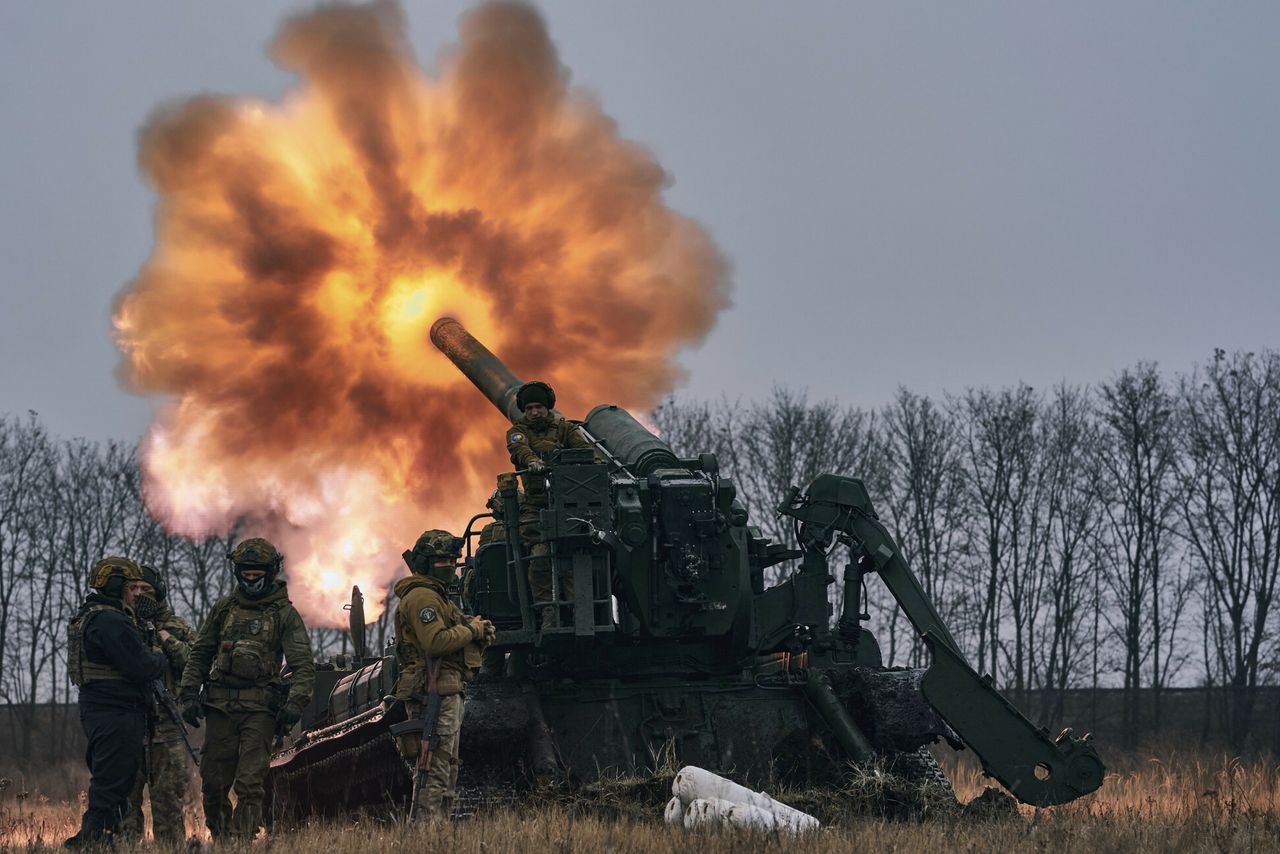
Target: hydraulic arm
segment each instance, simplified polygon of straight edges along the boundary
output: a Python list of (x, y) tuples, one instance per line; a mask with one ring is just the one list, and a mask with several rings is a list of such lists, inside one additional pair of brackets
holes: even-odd
[(908, 565), (896, 543), (877, 517), (861, 481), (827, 474), (816, 479), (805, 496), (794, 491), (779, 511), (799, 521), (801, 549), (826, 553), (834, 538), (848, 544), (853, 560), (868, 571), (878, 573), (911, 623), (932, 651), (934, 661), (921, 680), (924, 697), (980, 759), (987, 774), (995, 778), (1023, 802), (1041, 807), (1067, 802), (1100, 787), (1106, 770), (1088, 738), (1074, 738), (1068, 729), (1054, 740), (1045, 729), (1036, 727), (995, 689), (990, 678), (981, 676), (968, 663)]

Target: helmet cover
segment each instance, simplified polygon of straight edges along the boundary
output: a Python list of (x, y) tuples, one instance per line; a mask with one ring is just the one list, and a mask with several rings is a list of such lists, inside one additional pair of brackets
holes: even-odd
[[(424, 532), (417, 540), (412, 550), (403, 553), (403, 557), (410, 570), (416, 574), (427, 575), (446, 581), (453, 579), (455, 575), (454, 563), (461, 555), (462, 540), (447, 531), (439, 529), (433, 529)], [(448, 569), (435, 567), (435, 558), (451, 558)]]
[(127, 558), (116, 556), (102, 558), (96, 562), (91, 572), (90, 579), (90, 587), (100, 591), (107, 587), (108, 582), (112, 578), (118, 577), (126, 581), (143, 580), (143, 575), (141, 569), (137, 563)]

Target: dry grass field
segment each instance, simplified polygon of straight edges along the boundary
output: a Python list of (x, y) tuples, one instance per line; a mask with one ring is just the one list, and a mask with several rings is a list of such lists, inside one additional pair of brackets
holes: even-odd
[[(448, 850), (453, 854), (498, 854), (502, 852), (668, 852), (696, 850), (701, 853), (802, 850), (816, 854), (857, 851), (1052, 851), (1153, 852), (1161, 851), (1280, 852), (1280, 768), (1269, 762), (1243, 762), (1227, 757), (1165, 754), (1111, 757), (1111, 773), (1100, 792), (1065, 807), (976, 818), (957, 809), (929, 808), (909, 819), (888, 819), (840, 806), (856, 800), (858, 793), (778, 792), (782, 798), (819, 813), (827, 828), (800, 841), (780, 836), (724, 831), (691, 833), (666, 826), (631, 804), (611, 804), (607, 818), (564, 797), (537, 807), (512, 808), (438, 828), (407, 827), (394, 820), (363, 819), (337, 823), (315, 823), (256, 842), (257, 847), (282, 854), (335, 854), (389, 850)], [(0, 847), (7, 851), (37, 850), (58, 844), (74, 830), (81, 809), (77, 793), (84, 780), (84, 770), (70, 766), (0, 781)], [(971, 767), (951, 760), (947, 769), (962, 802), (981, 794), (986, 781)], [(188, 812), (188, 828), (196, 838), (204, 838), (197, 807)]]

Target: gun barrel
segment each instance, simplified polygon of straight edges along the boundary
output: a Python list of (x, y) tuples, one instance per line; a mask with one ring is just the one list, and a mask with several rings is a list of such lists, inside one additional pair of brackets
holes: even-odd
[(494, 406), (514, 423), (522, 416), (516, 405), (516, 395), (523, 381), (508, 369), (506, 365), (465, 329), (457, 319), (445, 316), (435, 321), (430, 330), (430, 340), (491, 402)]
[(626, 409), (613, 405), (605, 404), (593, 408), (583, 423), (588, 432), (599, 441), (636, 476), (645, 477), (660, 468), (677, 468), (681, 466), (671, 447), (640, 424)]

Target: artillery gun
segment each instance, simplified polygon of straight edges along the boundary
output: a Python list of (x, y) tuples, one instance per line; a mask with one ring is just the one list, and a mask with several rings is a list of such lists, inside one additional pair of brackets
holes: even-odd
[[(754, 525), (711, 453), (683, 459), (618, 405), (597, 405), (579, 425), (592, 447), (554, 451), (541, 472), (549, 501), (539, 517), (556, 578), (572, 578), (572, 596), (563, 598), (556, 583), (554, 607), (569, 618), (542, 626), (535, 616), (518, 528), (519, 496), (516, 474), (498, 475), (498, 508), (471, 518), (457, 592), (464, 609), (488, 617), (498, 629), (479, 679), (469, 687), (461, 748), (463, 783), (516, 789), (547, 777), (588, 782), (610, 775), (644, 774), (665, 761), (699, 765), (750, 782), (837, 783), (851, 764), (883, 760), (919, 775), (942, 775), (924, 747), (940, 738), (974, 751), (986, 772), (1024, 803), (1045, 807), (1073, 800), (1100, 787), (1105, 769), (1091, 743), (1066, 731), (1055, 739), (1029, 721), (968, 663), (877, 514), (861, 480), (822, 474), (804, 489), (793, 487), (776, 511), (794, 522), (797, 548), (769, 541)], [(388, 730), (405, 712), (389, 700), (396, 674), (395, 653), (367, 658), (363, 651), (363, 613), (353, 598), (351, 625), (357, 653), (351, 667), (321, 673), (301, 737), (273, 758), (268, 786), (278, 810), (339, 811), (364, 804), (403, 801), (410, 782)], [(514, 397), (523, 382), (454, 319), (440, 318), (431, 329), (431, 340), (506, 417), (519, 420)], [(928, 669), (885, 668), (876, 639), (864, 626), (864, 582), (873, 575), (885, 584), (933, 655)], [(796, 567), (782, 582), (766, 586), (765, 570), (788, 561)], [(829, 593), (843, 584), (842, 608), (836, 616)]]

